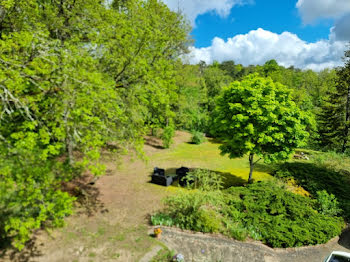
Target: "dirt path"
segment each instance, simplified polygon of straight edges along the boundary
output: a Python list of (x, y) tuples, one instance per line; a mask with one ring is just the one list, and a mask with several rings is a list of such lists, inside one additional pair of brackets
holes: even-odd
[[(90, 215), (78, 212), (67, 219), (67, 224), (64, 228), (49, 232), (41, 231), (36, 234), (36, 240), (21, 253), (9, 254), (1, 261), (23, 261), (54, 262), (69, 261), (73, 262), (108, 261), (138, 261), (161, 243), (149, 236), (149, 214), (161, 208), (162, 204), (161, 199), (171, 193), (173, 189), (169, 189), (149, 183), (151, 170), (160, 163), (152, 162), (152, 158), (147, 162), (139, 160), (134, 161), (123, 159), (123, 166), (106, 158), (107, 175), (98, 179), (93, 187), (97, 198), (97, 211)], [(173, 249), (184, 254), (191, 261), (252, 261), (247, 254), (256, 252), (259, 258), (269, 261), (322, 261), (325, 255), (334, 249), (345, 250), (350, 246), (350, 242), (344, 242), (342, 246), (335, 242), (305, 251), (301, 249), (295, 250), (279, 251), (272, 250), (264, 246), (262, 247), (240, 242), (205, 235), (191, 234), (171, 230), (167, 230), (164, 235), (163, 242)], [(151, 156), (156, 153), (163, 152), (157, 139), (148, 138), (145, 145), (145, 154)], [(190, 135), (183, 132), (177, 132), (175, 141), (176, 145), (189, 140)], [(169, 165), (179, 166), (185, 163), (171, 163), (165, 162), (160, 165), (165, 168), (174, 167)], [(216, 249), (219, 254), (209, 252)], [(240, 257), (246, 260), (239, 260), (235, 257)], [(236, 244), (239, 248), (231, 249)]]

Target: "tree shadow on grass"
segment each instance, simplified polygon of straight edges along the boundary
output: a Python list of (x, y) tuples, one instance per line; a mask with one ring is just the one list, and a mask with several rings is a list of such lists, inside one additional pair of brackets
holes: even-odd
[[(273, 164), (266, 164), (262, 162), (260, 163), (256, 163), (254, 167), (254, 171), (269, 173), (273, 172), (275, 170), (275, 166), (277, 165)], [(253, 175), (254, 177), (254, 174)]]
[(162, 146), (162, 141), (158, 138), (150, 136), (146, 136), (145, 139), (144, 144), (152, 147), (156, 149), (164, 149), (163, 144)]
[(100, 190), (95, 186), (95, 180), (90, 176), (87, 175), (80, 177), (69, 182), (62, 183), (62, 190), (77, 198), (77, 203), (83, 208), (77, 212), (80, 214), (84, 214), (90, 217), (94, 215), (95, 213), (99, 212), (103, 213), (108, 212), (103, 203), (99, 198), (100, 194)]
[(27, 242), (24, 248), (20, 251), (11, 247), (9, 239), (5, 240), (1, 239), (2, 242), (0, 248), (0, 259), (2, 259), (17, 262), (25, 262), (32, 261), (37, 257), (38, 257), (42, 256), (42, 252), (40, 250), (35, 237), (32, 238), (32, 239)]
[(291, 162), (293, 163), (285, 163), (278, 166), (277, 171), (274, 175), (280, 178), (294, 178), (298, 184), (311, 193), (314, 197), (317, 196), (317, 191), (325, 190), (330, 194), (332, 194), (339, 200), (340, 206), (344, 211), (342, 216), (348, 221), (350, 221), (350, 176), (347, 174), (342, 172), (338, 172), (326, 167), (317, 165), (313, 163)]

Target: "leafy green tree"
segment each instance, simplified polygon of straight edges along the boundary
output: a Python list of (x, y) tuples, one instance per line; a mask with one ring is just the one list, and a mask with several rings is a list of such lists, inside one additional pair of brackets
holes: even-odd
[(202, 131), (207, 128), (208, 116), (208, 111), (206, 105), (208, 101), (207, 94), (207, 89), (205, 84), (205, 80), (203, 79), (200, 66), (196, 65), (184, 65), (180, 62), (176, 71), (176, 82), (175, 82), (178, 92), (178, 96), (176, 105), (174, 105), (174, 112), (176, 113), (175, 120), (177, 128), (191, 131), (194, 130)]
[[(101, 70), (108, 73), (114, 80), (115, 88), (120, 96), (124, 98), (125, 110), (129, 116), (135, 115), (140, 117), (130, 117), (130, 124), (135, 125), (139, 131), (144, 124), (153, 128), (159, 127), (164, 128), (170, 120), (174, 118), (173, 109), (176, 104), (177, 96), (175, 81), (176, 66), (179, 55), (185, 53), (187, 49), (189, 27), (185, 20), (178, 14), (170, 11), (168, 7), (159, 1), (153, 0), (144, 1), (136, 0), (114, 2), (113, 6), (116, 12), (109, 13), (98, 27), (95, 43), (99, 51), (96, 55), (100, 62)], [(128, 129), (137, 131), (131, 125)]]
[[(268, 163), (288, 159), (293, 153), (294, 148), (301, 146), (308, 136), (308, 132), (305, 130), (308, 119), (306, 115), (301, 111), (291, 99), (289, 90), (281, 84), (275, 83), (269, 78), (264, 78), (254, 74), (246, 77), (241, 82), (235, 81), (225, 88), (222, 95), (218, 98), (213, 127), (216, 135), (220, 138), (222, 143), (220, 147), (222, 154), (228, 154), (230, 158), (241, 157), (248, 153), (250, 168), (248, 183), (252, 181), (252, 177), (254, 165), (261, 159)], [(253, 160), (255, 155), (261, 158), (255, 161)]]
[[(215, 100), (221, 91), (223, 87), (228, 85), (232, 80), (232, 78), (226, 74), (226, 72), (220, 69), (219, 65), (214, 63), (214, 64), (207, 67), (205, 69), (203, 72), (203, 76), (206, 86), (207, 90), (208, 104), (207, 108), (209, 113), (213, 111), (215, 107)], [(237, 64), (236, 67), (238, 66)]]
[(229, 76), (234, 80), (240, 80), (245, 76), (252, 73), (257, 72), (256, 69), (258, 67), (252, 65), (247, 67), (245, 67), (240, 64), (235, 64), (235, 62), (231, 60), (227, 61), (225, 61), (220, 64), (219, 67), (222, 70)]
[[(16, 247), (21, 248), (33, 230), (44, 225), (61, 225), (64, 217), (71, 213), (73, 197), (60, 191), (62, 181), (71, 179), (87, 168), (95, 175), (103, 174), (105, 168), (99, 162), (101, 149), (109, 141), (117, 142), (119, 148), (136, 148), (140, 154), (144, 131), (153, 124), (164, 127), (171, 123), (177, 98), (174, 77), (174, 68), (180, 54), (186, 51), (188, 25), (181, 16), (169, 10), (164, 3), (154, 0), (133, 0), (108, 2), (103, 0), (32, 0), (24, 1), (6, 0), (0, 2), (0, 154), (2, 160), (0, 164), (0, 239), (9, 238)], [(174, 132), (168, 132), (169, 138)]]

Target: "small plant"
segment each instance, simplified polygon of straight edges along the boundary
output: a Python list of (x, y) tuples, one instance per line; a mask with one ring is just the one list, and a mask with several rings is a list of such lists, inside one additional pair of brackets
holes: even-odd
[(169, 262), (173, 261), (174, 256), (175, 252), (170, 250), (166, 248), (164, 248), (160, 250), (157, 255), (150, 260), (150, 262)]
[(206, 141), (206, 139), (204, 133), (197, 131), (195, 131), (191, 134), (193, 134), (191, 141), (194, 144), (198, 145)]
[(190, 182), (188, 186), (193, 189), (197, 189), (205, 191), (213, 191), (222, 189), (224, 184), (222, 178), (215, 172), (203, 169), (196, 169), (193, 171), (188, 173), (186, 177), (187, 181), (192, 182), (194, 182), (191, 184)]
[(208, 232), (212, 233), (215, 232), (219, 232), (221, 227), (221, 219), (219, 213), (214, 210), (213, 208), (207, 207), (203, 206), (205, 207), (200, 208), (200, 209), (197, 216), (196, 223), (194, 227), (195, 230), (204, 232)]
[(328, 194), (327, 191), (323, 190), (317, 192), (317, 196), (318, 208), (319, 212), (325, 215), (330, 216), (334, 216), (338, 215), (341, 211), (341, 210), (338, 206), (338, 202), (336, 198), (333, 194)]
[(167, 226), (173, 226), (173, 219), (169, 216), (165, 214), (161, 213), (157, 213), (157, 214), (151, 216), (151, 221), (152, 225)]
[(162, 232), (161, 228), (155, 228), (154, 230), (154, 234), (158, 234), (162, 233)]
[(162, 232), (161, 228), (157, 227), (159, 228), (155, 228), (154, 230), (154, 234), (156, 238), (160, 238)]
[(173, 125), (168, 125), (168, 126), (164, 128), (162, 136), (163, 146), (165, 148), (169, 148), (173, 141), (172, 139), (175, 133), (175, 129)]

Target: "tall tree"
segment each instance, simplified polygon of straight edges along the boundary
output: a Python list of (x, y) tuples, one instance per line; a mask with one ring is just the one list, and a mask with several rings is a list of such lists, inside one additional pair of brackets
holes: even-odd
[(102, 0), (30, 0), (26, 1), (6, 0), (0, 3), (0, 159), (0, 238), (9, 237), (17, 248), (21, 248), (33, 229), (40, 228), (46, 220), (55, 225), (62, 224), (63, 218), (71, 212), (73, 198), (60, 191), (61, 182), (72, 177), (87, 168), (95, 175), (103, 174), (104, 168), (99, 163), (101, 149), (109, 141), (117, 142), (119, 147), (126, 148), (132, 146), (140, 151), (145, 128), (151, 120), (166, 125), (173, 116), (172, 107), (176, 100), (176, 87), (174, 83), (174, 66), (179, 55), (186, 50), (188, 28), (183, 18), (156, 0), (138, 0), (116, 1), (113, 6)]
[[(250, 169), (248, 182), (252, 182), (252, 177), (254, 166), (261, 158), (268, 163), (288, 159), (293, 153), (295, 148), (299, 147), (305, 140), (308, 136), (306, 129), (307, 116), (302, 112), (291, 99), (290, 92), (282, 85), (278, 83), (274, 83), (270, 78), (264, 78), (254, 74), (246, 77), (240, 82), (236, 81), (230, 84), (224, 91), (217, 101), (217, 105), (213, 127), (216, 135), (221, 140), (222, 144), (220, 147), (222, 154), (228, 154), (230, 158), (242, 157), (247, 153), (249, 156), (249, 161)], [(259, 160), (254, 160), (255, 155), (259, 157)]]
[(329, 149), (334, 149), (344, 153), (348, 147), (350, 127), (350, 48), (344, 53), (344, 66), (336, 68), (336, 74), (337, 76), (335, 86), (336, 86), (335, 90), (330, 90), (327, 97), (324, 99), (319, 117), (320, 121), (320, 133), (321, 145)]

